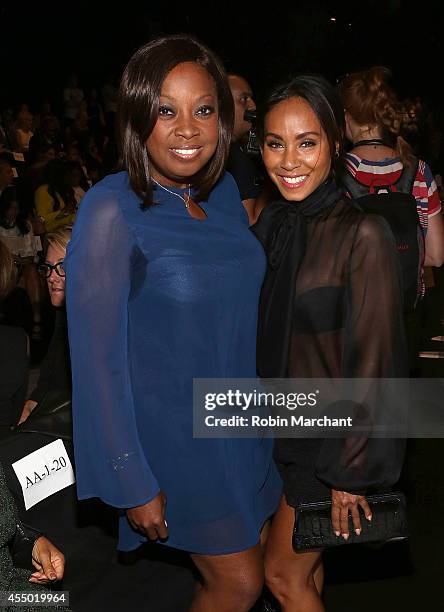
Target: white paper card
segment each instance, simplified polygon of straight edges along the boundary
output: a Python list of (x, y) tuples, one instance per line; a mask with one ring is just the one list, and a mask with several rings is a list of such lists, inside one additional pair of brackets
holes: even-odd
[(15, 167), (12, 168), (12, 173), (14, 178), (18, 178), (18, 173)]
[(13, 152), (13, 157), (15, 161), (23, 162), (25, 161), (23, 153)]
[(75, 478), (72, 465), (63, 442), (60, 438), (53, 442), (33, 452), (12, 464), (14, 470), (22, 488), (26, 511), (27, 510), (51, 495), (71, 485), (75, 482)]

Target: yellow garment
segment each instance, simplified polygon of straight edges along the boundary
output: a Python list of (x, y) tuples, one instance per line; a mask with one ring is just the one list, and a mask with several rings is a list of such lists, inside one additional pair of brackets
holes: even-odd
[(60, 209), (53, 211), (55, 202), (53, 197), (48, 192), (48, 185), (42, 185), (36, 190), (34, 198), (35, 206), (38, 215), (42, 217), (45, 221), (46, 232), (50, 232), (73, 223), (75, 218), (75, 213), (70, 213), (66, 211), (66, 206), (62, 198), (57, 193), (60, 203)]

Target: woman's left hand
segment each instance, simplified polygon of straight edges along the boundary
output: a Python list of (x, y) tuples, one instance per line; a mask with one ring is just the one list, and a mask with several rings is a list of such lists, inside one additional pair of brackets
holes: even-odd
[(32, 553), (32, 562), (34, 566), (38, 571), (33, 573), (28, 581), (39, 584), (46, 584), (63, 578), (65, 562), (65, 556), (54, 546), (50, 540), (41, 535), (35, 542)]
[(360, 535), (362, 529), (359, 510), (359, 506), (363, 509), (366, 519), (370, 521), (372, 517), (372, 512), (364, 496), (355, 495), (342, 491), (332, 490), (332, 509), (331, 514), (333, 530), (338, 538), (341, 534), (346, 541), (349, 537), (349, 512), (351, 514), (356, 535)]

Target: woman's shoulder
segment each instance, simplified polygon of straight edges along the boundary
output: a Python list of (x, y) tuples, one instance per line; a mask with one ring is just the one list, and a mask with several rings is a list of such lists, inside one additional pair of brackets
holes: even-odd
[(130, 186), (127, 171), (122, 171), (116, 173), (110, 174), (106, 176), (91, 187), (85, 194), (82, 200), (80, 208), (84, 208), (86, 204), (90, 203), (92, 200), (96, 204), (102, 201), (117, 200), (123, 196), (132, 193), (133, 193)]
[(119, 193), (123, 191), (130, 190), (128, 174), (126, 171), (118, 171), (120, 172), (112, 173), (107, 175), (99, 181), (88, 190), (88, 194), (94, 194), (108, 192), (112, 192)]
[(76, 223), (83, 223), (87, 220), (90, 222), (96, 220), (100, 223), (100, 218), (109, 220), (113, 218), (116, 220), (121, 217), (129, 201), (140, 202), (130, 186), (127, 172), (123, 171), (113, 174), (107, 175), (88, 190), (82, 198), (77, 216)]
[(218, 196), (222, 195), (226, 196), (228, 195), (232, 197), (240, 200), (240, 195), (238, 187), (236, 182), (232, 175), (228, 171), (224, 171), (216, 184), (213, 188), (211, 192), (210, 197)]

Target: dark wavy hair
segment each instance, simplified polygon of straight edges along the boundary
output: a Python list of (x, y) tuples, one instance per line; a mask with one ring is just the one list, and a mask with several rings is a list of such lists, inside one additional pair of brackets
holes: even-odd
[(16, 201), (19, 205), (19, 212), (14, 225), (16, 225), (22, 235), (26, 235), (30, 230), (26, 218), (17, 189), (13, 186), (9, 186), (0, 194), (0, 225), (3, 227), (8, 227), (7, 218), (7, 213), (12, 203)]
[(321, 75), (313, 74), (301, 74), (295, 76), (289, 81), (277, 87), (268, 97), (260, 109), (259, 135), (262, 141), (264, 137), (263, 131), (264, 119), (270, 110), (281, 102), (294, 97), (302, 98), (307, 102), (318, 118), (322, 128), (326, 135), (329, 146), (332, 171), (337, 172), (342, 166), (342, 156), (344, 149), (345, 119), (341, 100), (335, 88)]
[(145, 143), (153, 130), (158, 118), (159, 99), (162, 85), (167, 75), (179, 64), (186, 62), (195, 62), (205, 68), (214, 81), (217, 91), (219, 115), (219, 134), (217, 147), (214, 155), (207, 163), (193, 178), (193, 185), (197, 189), (196, 200), (205, 200), (223, 172), (228, 155), (234, 119), (234, 106), (225, 71), (219, 59), (205, 45), (188, 35), (181, 34), (155, 39), (142, 47), (132, 56), (124, 71), (120, 84), (117, 119), (118, 135), (120, 151), (120, 167), (128, 172), (131, 186), (134, 191), (143, 201), (142, 207), (153, 205), (153, 191)]
[(47, 186), (48, 192), (53, 200), (53, 212), (60, 210), (63, 200), (66, 205), (73, 202), (74, 198), (74, 191), (72, 187), (68, 185), (66, 179), (67, 175), (75, 169), (79, 169), (82, 174), (81, 166), (76, 162), (57, 158), (47, 162), (43, 175), (43, 181)]

